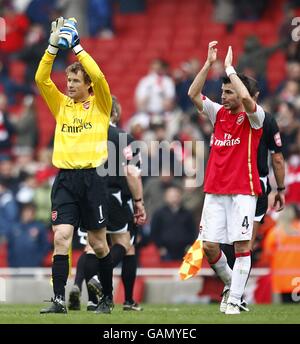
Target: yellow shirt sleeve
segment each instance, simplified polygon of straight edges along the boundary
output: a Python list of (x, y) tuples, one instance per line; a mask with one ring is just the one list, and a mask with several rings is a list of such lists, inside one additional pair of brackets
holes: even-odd
[(95, 61), (87, 52), (83, 50), (77, 56), (79, 60), (83, 66), (85, 70), (90, 77), (92, 81), (93, 85), (93, 90), (96, 102), (101, 109), (102, 109), (104, 113), (108, 114), (109, 117), (110, 115), (112, 103), (112, 100), (109, 87), (104, 75)]
[(56, 86), (51, 79), (50, 75), (55, 56), (46, 51), (43, 56), (39, 64), (38, 68), (36, 72), (35, 79), (37, 86), (43, 98), (46, 102), (50, 110), (55, 118), (58, 116), (60, 107), (65, 98), (68, 98), (64, 94), (59, 91)]

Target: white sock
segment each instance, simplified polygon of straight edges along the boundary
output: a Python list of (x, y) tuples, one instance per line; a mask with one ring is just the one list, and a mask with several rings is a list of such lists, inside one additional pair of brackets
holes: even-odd
[(251, 257), (250, 252), (246, 252), (241, 254), (237, 254), (232, 274), (232, 280), (230, 290), (230, 294), (228, 299), (228, 303), (238, 304), (239, 306), (241, 299), (241, 298), (244, 292), (251, 266)]
[(212, 269), (216, 272), (217, 276), (224, 282), (225, 286), (226, 287), (230, 288), (232, 276), (232, 271), (227, 263), (227, 259), (222, 250), (220, 254), (220, 255), (216, 262), (215, 262), (212, 264), (211, 265)]

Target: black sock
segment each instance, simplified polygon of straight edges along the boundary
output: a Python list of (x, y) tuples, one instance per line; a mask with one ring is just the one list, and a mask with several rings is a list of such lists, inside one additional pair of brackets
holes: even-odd
[(78, 286), (80, 290), (81, 292), (82, 290), (82, 284), (85, 277), (84, 274), (85, 265), (86, 257), (86, 252), (83, 252), (79, 258), (77, 263), (75, 279), (74, 284)]
[[(99, 265), (97, 256), (94, 254), (86, 254), (85, 264), (84, 269), (84, 274), (86, 282), (86, 283), (94, 276), (98, 274), (98, 265)], [(96, 295), (88, 289), (88, 300), (93, 302), (93, 303), (97, 304), (98, 300)]]
[(108, 255), (102, 258), (98, 258), (98, 274), (103, 290), (103, 295), (106, 296), (112, 297), (112, 292), (113, 288), (112, 284), (113, 280), (113, 268), (112, 257), (109, 251)]
[(137, 265), (137, 260), (135, 255), (128, 255), (124, 257), (122, 267), (122, 275), (121, 273), (122, 281), (124, 286), (125, 294), (125, 301), (133, 302), (133, 290), (136, 277)]
[(220, 246), (222, 251), (223, 251), (227, 259), (227, 262), (230, 268), (233, 270), (233, 268), (235, 261), (235, 256), (234, 245), (225, 244), (221, 244)]
[(123, 259), (126, 253), (126, 250), (124, 246), (123, 245), (116, 243), (118, 244), (114, 244), (110, 250), (110, 252), (112, 257), (113, 267), (116, 267)]
[(54, 296), (62, 299), (65, 300), (65, 286), (67, 281), (68, 275), (69, 270), (68, 255), (56, 255), (53, 257), (52, 274), (53, 284)]

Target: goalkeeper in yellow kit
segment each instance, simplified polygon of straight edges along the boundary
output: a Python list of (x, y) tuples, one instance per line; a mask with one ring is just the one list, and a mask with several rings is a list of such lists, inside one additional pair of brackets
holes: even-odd
[[(88, 229), (88, 239), (99, 260), (99, 275), (103, 289), (103, 295), (96, 310), (97, 313), (110, 313), (113, 307), (112, 290), (112, 260), (106, 240), (106, 228), (107, 212), (105, 179), (97, 174), (96, 168), (104, 163), (107, 159), (107, 138), (112, 101), (109, 87), (103, 74), (94, 60), (83, 48), (79, 43), (79, 38), (75, 22), (61, 18), (52, 23), (52, 28), (48, 47), (40, 62), (35, 78), (38, 88), (54, 117), (56, 121), (53, 158), (53, 164), (60, 169), (53, 185), (51, 194), (52, 210), (52, 222), (54, 234), (54, 248), (52, 274), (54, 295), (49, 308), (42, 309), (40, 313), (66, 313), (65, 296), (65, 287), (68, 275), (68, 252), (72, 241), (73, 231), (79, 224)], [(59, 42), (63, 38), (68, 47), (72, 48), (79, 61), (72, 64), (66, 70), (68, 96), (60, 92), (50, 78), (52, 66), (59, 48)]]

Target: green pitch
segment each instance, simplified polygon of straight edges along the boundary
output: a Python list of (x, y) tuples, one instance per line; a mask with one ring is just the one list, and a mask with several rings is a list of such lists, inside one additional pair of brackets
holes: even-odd
[(116, 305), (111, 315), (97, 314), (91, 313), (84, 310), (80, 311), (71, 311), (66, 315), (55, 314), (47, 315), (40, 315), (39, 310), (45, 305), (9, 305), (4, 303), (0, 303), (0, 323), (3, 324), (213, 324), (223, 324), (227, 323), (246, 324), (286, 324), (291, 323), (296, 324), (300, 324), (300, 305), (251, 305), (249, 314), (244, 312), (239, 315), (226, 316), (220, 313), (216, 304), (208, 305), (155, 305), (145, 304), (142, 312), (123, 311), (120, 305)]

